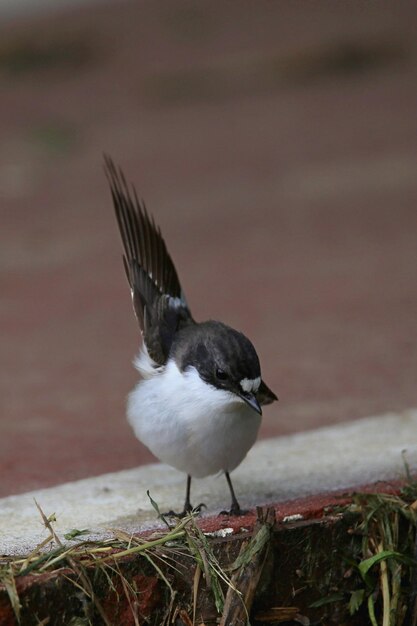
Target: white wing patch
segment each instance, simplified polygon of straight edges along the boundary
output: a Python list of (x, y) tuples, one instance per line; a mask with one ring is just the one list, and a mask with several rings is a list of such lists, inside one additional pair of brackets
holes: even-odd
[(256, 377), (258, 378), (252, 379), (245, 378), (240, 381), (240, 385), (245, 393), (255, 393), (258, 391), (261, 381), (261, 377)]
[(151, 358), (144, 342), (139, 353), (135, 358), (133, 362), (135, 368), (137, 369), (144, 379), (150, 378), (156, 375), (161, 372), (165, 368), (162, 366), (158, 366), (156, 362)]
[(185, 305), (184, 301), (181, 298), (177, 297), (173, 297), (168, 295), (164, 295), (167, 300), (170, 308), (177, 310), (184, 307)]

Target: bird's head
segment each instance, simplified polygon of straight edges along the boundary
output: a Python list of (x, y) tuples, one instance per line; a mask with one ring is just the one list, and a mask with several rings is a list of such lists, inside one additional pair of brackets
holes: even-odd
[(261, 374), (259, 360), (254, 347), (246, 336), (222, 323), (211, 321), (187, 327), (179, 332), (173, 348), (173, 355), (180, 370), (185, 371), (190, 367), (195, 368), (202, 380), (213, 387), (229, 392), (251, 407), (256, 413), (263, 414), (257, 395), (261, 382)]

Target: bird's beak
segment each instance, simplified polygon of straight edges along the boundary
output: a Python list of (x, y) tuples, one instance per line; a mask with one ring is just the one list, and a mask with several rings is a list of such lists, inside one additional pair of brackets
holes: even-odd
[(259, 414), (262, 415), (262, 409), (256, 397), (253, 393), (243, 393), (239, 394), (242, 400), (243, 400), (253, 409)]

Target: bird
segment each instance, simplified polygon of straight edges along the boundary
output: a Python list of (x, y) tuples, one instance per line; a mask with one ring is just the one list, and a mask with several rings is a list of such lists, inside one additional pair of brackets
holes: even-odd
[(142, 377), (127, 398), (127, 418), (137, 438), (162, 462), (187, 474), (185, 503), (181, 513), (169, 513), (182, 516), (201, 509), (204, 503), (193, 509), (190, 498), (192, 479), (224, 473), (230, 491), (231, 507), (227, 514), (236, 516), (244, 513), (239, 504), (229, 475), (241, 462), (256, 440), (261, 421), (262, 407), (279, 399), (262, 379), (259, 358), (251, 341), (242, 333), (219, 321), (196, 322), (192, 316), (174, 264), (160, 230), (133, 186), (128, 184), (122, 170), (105, 154), (105, 170), (124, 250), (123, 262), (131, 292), (133, 307), (142, 337), (142, 344), (134, 365)]

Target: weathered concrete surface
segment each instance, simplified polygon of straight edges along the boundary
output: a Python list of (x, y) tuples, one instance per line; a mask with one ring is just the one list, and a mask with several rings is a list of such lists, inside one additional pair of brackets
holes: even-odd
[(277, 391), (281, 402), (266, 410), (261, 436), (275, 436), (416, 405), (417, 232), (417, 63), (415, 29), (416, 3), (266, 2), (260, 12), (257, 3), (119, 2), (6, 23), (0, 26), (0, 134), (1, 288), (2, 366), (0, 372), (0, 492), (5, 495), (133, 467), (152, 458), (134, 439), (124, 418), (124, 398), (136, 379), (130, 364), (139, 340), (120, 257), (121, 250), (102, 167), (101, 151), (109, 151), (134, 181), (163, 228), (196, 318), (221, 318), (249, 334), (261, 355), (265, 379)]
[[(402, 451), (406, 450), (406, 459), (412, 469), (417, 469), (417, 410), (411, 410), (403, 413), (387, 415), (274, 439), (267, 439), (257, 443), (241, 466), (233, 474), (234, 486), (242, 507), (252, 509), (257, 505), (269, 503), (278, 504), (279, 517), (305, 514), (310, 517), (318, 504), (317, 496), (379, 481), (397, 481), (405, 475)], [(148, 489), (162, 511), (180, 509), (184, 500), (185, 476), (166, 466), (156, 464), (87, 479), (0, 500), (0, 554), (27, 553), (46, 537), (34, 502), (35, 498), (47, 516), (55, 512), (57, 518), (56, 529), (60, 536), (72, 529), (90, 529), (93, 535), (107, 536), (110, 528), (119, 528), (133, 532), (143, 531), (155, 524), (156, 515), (146, 494)], [(196, 504), (204, 501), (207, 505), (206, 517), (215, 514), (229, 505), (229, 494), (224, 478), (220, 476), (192, 482), (192, 501)], [(230, 520), (226, 518), (226, 525), (246, 525), (246, 519)], [(209, 526), (215, 530), (221, 524), (216, 520)]]

